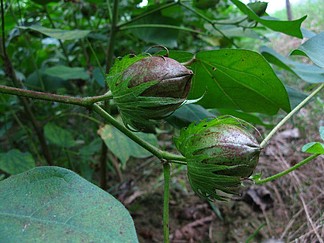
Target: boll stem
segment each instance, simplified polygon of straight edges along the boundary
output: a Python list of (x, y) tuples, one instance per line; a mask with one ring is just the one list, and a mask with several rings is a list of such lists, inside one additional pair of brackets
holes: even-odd
[(274, 134), (278, 131), (283, 124), (288, 120), (300, 109), (313, 97), (324, 87), (324, 84), (322, 84), (316, 89), (307, 97), (299, 104), (289, 113), (279, 122), (265, 138), (261, 143), (260, 146), (261, 149), (265, 148), (265, 147)]
[(255, 184), (260, 185), (279, 178), (289, 173), (306, 164), (320, 155), (321, 154), (314, 154), (303, 160), (286, 170), (269, 177), (262, 179), (257, 179), (255, 180)]

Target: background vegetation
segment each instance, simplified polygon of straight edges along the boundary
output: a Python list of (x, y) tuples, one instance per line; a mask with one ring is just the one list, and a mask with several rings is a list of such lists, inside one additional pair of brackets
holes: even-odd
[[(286, 57), (305, 40), (269, 30), (263, 25), (257, 25), (229, 1), (197, 1), (192, 2), (181, 1), (182, 5), (169, 1), (149, 1), (146, 6), (139, 5), (141, 1), (119, 1), (117, 21), (113, 4), (108, 1), (20, 1), (3, 2), (2, 23), (0, 85), (21, 87), (30, 90), (80, 97), (103, 95), (107, 91), (106, 76), (113, 63), (113, 59), (131, 54), (137, 55), (146, 51), (155, 53), (161, 49), (148, 49), (155, 45), (162, 45), (168, 48), (178, 60), (188, 61), (187, 53), (228, 48), (239, 48), (262, 52), (265, 45)], [(113, 195), (126, 205), (134, 219), (140, 242), (160, 242), (163, 236), (161, 227), (162, 175), (159, 161), (146, 151), (133, 143), (112, 126), (106, 123), (90, 109), (59, 103), (28, 99), (0, 93), (0, 178), (3, 179), (40, 165), (54, 165), (70, 169)], [(285, 241), (313, 242), (324, 237), (323, 226), (323, 189), (323, 164), (320, 158), (303, 169), (264, 187), (247, 187), (240, 198), (224, 203), (208, 203), (196, 197), (188, 186), (184, 166), (172, 167), (171, 194), (171, 238), (176, 242), (186, 241), (239, 242), (253, 236), (256, 242), (273, 238)], [(279, 172), (303, 159), (304, 155), (300, 153), (301, 147), (308, 142), (320, 140), (318, 128), (323, 125), (323, 96), (321, 93), (275, 136), (262, 155), (258, 169), (266, 176)], [(193, 121), (193, 113), (197, 115), (197, 119), (207, 116), (229, 114), (248, 120), (260, 129), (264, 135), (287, 113), (281, 110), (277, 112), (267, 112), (240, 110), (229, 107), (206, 107), (196, 105), (183, 107), (161, 124), (157, 135), (141, 134), (145, 140), (166, 150), (174, 151), (172, 136), (182, 127)], [(287, 89), (292, 107), (301, 101), (317, 85), (275, 65), (274, 70)], [(293, 18), (298, 19), (307, 14), (303, 26), (315, 35), (323, 31), (323, 5), (318, 1), (309, 1), (293, 8)], [(306, 64), (313, 64), (307, 57), (290, 57), (287, 59)], [(113, 102), (106, 105), (108, 111), (117, 117), (118, 111)], [(284, 10), (273, 15), (281, 19), (286, 19)], [(215, 27), (209, 18), (219, 23)], [(189, 98), (198, 98), (195, 93)]]

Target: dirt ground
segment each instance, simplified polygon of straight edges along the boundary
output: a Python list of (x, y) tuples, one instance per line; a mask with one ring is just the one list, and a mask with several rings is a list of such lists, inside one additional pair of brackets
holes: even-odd
[[(188, 183), (185, 166), (176, 166), (172, 168), (170, 207), (170, 226), (171, 242), (177, 243), (194, 242), (265, 242), (269, 243), (292, 242), (317, 242), (322, 243), (324, 238), (324, 179), (323, 175), (324, 169), (323, 157), (318, 157), (317, 159), (295, 171), (273, 182), (260, 186), (253, 185), (249, 183), (243, 188), (241, 194), (225, 202), (217, 201), (210, 203), (194, 194)], [(134, 220), (140, 242), (163, 242), (162, 222), (163, 184), (162, 167), (156, 158), (150, 158), (143, 160), (133, 160), (128, 162), (126, 168), (123, 172), (123, 181), (110, 192), (118, 198), (129, 210)], [(305, 130), (305, 124), (309, 124), (306, 119), (311, 119), (312, 115), (302, 110), (296, 119), (286, 125), (270, 142), (266, 149), (262, 152), (256, 172), (262, 172), (264, 177), (280, 172), (304, 159), (307, 155), (301, 152), (301, 148), (305, 143), (310, 142), (307, 137), (319, 142), (320, 140), (317, 130), (319, 124), (313, 124), (313, 128), (309, 127)], [(312, 134), (307, 134), (310, 128)]]

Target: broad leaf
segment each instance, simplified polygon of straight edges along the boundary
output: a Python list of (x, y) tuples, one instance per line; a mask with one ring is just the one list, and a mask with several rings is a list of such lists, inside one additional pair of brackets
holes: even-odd
[(55, 167), (39, 167), (27, 172), (14, 176), (0, 182), (0, 242), (138, 242), (133, 222), (125, 207), (111, 195), (85, 180), (75, 173), (66, 169)]
[(38, 25), (32, 25), (27, 27), (25, 26), (21, 26), (18, 28), (24, 29), (28, 29), (36, 31), (48, 36), (58, 39), (65, 40), (73, 40), (83, 38), (87, 36), (90, 32), (89, 30), (70, 30), (54, 29), (48, 28)]
[(294, 55), (303, 55), (307, 56), (317, 65), (322, 68), (324, 68), (324, 32), (322, 32), (311, 38), (301, 45), (298, 49), (293, 51), (291, 54)]
[(284, 69), (293, 73), (298, 76), (305, 81), (311, 83), (317, 83), (324, 82), (324, 69), (318, 67), (314, 65), (304, 64), (290, 60), (282, 56), (274, 51), (273, 49), (264, 46), (259, 49), (262, 54), (269, 62), (274, 64)]
[(45, 74), (63, 79), (63, 80), (78, 79), (88, 80), (89, 79), (89, 75), (83, 68), (79, 67), (58, 66), (57, 66), (53, 66), (55, 67), (52, 67), (45, 69), (44, 74)]
[(324, 154), (324, 144), (319, 142), (310, 142), (312, 143), (305, 144), (302, 148), (302, 152), (310, 153), (315, 154)]
[(304, 38), (303, 37), (301, 30), (301, 23), (305, 20), (307, 16), (305, 16), (297, 20), (289, 21), (283, 21), (274, 19), (270, 19), (265, 17), (260, 17), (250, 8), (243, 3), (238, 0), (231, 0), (239, 9), (251, 19), (256, 21), (269, 28), (275, 31), (281, 32), (286, 34), (289, 35), (300, 38)]
[(75, 145), (75, 141), (72, 135), (69, 131), (58, 126), (52, 123), (49, 123), (45, 125), (44, 129), (45, 137), (52, 143), (58, 146), (67, 148), (72, 147)]
[(198, 103), (207, 108), (218, 108), (233, 109), (248, 112), (256, 112), (270, 114), (276, 114), (280, 108), (286, 111), (291, 110), (287, 93), (283, 85), (274, 72), (271, 67), (261, 55), (255, 52), (246, 50), (238, 50), (224, 49), (212, 51), (203, 51), (196, 54), (195, 58), (195, 62), (191, 65), (194, 75), (192, 86), (189, 99), (204, 96)]
[[(100, 128), (98, 132), (101, 137), (104, 141), (109, 149), (120, 159), (124, 165), (131, 156), (138, 158), (143, 158), (147, 157), (152, 154), (133, 141), (114, 127), (110, 125), (105, 125), (104, 127)], [(137, 135), (147, 142), (155, 146), (159, 145), (158, 144), (157, 140), (155, 135), (137, 132), (136, 135)]]
[(5, 153), (0, 153), (0, 170), (4, 171), (9, 174), (17, 174), (26, 171), (35, 167), (35, 163), (34, 159), (30, 153), (28, 152), (23, 153), (17, 149), (13, 149)]

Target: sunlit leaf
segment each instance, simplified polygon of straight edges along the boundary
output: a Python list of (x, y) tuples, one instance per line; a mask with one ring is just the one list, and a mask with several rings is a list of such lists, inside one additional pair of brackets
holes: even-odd
[(111, 195), (85, 180), (75, 173), (66, 169), (55, 167), (39, 167), (29, 171), (9, 178), (0, 182), (0, 242), (117, 242), (138, 242), (133, 221), (125, 207)]
[(191, 66), (194, 73), (193, 82), (189, 98), (193, 98), (204, 97), (197, 103), (207, 108), (216, 108), (233, 109), (248, 112), (256, 112), (270, 114), (276, 114), (280, 108), (289, 112), (290, 106), (288, 96), (284, 86), (275, 74), (271, 67), (261, 55), (255, 52), (247, 50), (239, 50), (223, 49), (212, 51), (203, 51), (196, 54), (195, 61)]
[(256, 21), (271, 29), (275, 31), (281, 32), (286, 34), (289, 35), (300, 38), (304, 38), (303, 37), (301, 30), (301, 23), (305, 20), (307, 16), (305, 16), (299, 19), (291, 21), (283, 21), (275, 19), (271, 19), (264, 17), (260, 17), (250, 8), (243, 3), (238, 0), (231, 0), (239, 9), (251, 19)]

